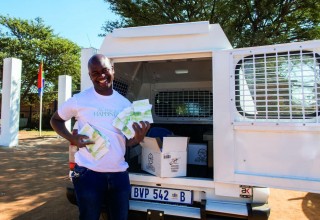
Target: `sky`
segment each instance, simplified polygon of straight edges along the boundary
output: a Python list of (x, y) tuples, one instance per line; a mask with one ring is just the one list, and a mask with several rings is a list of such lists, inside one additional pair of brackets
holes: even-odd
[(107, 20), (115, 20), (119, 17), (111, 12), (107, 3), (102, 0), (0, 0), (0, 15), (30, 20), (33, 20), (37, 17), (42, 18), (46, 26), (50, 26), (55, 34), (73, 41), (81, 47), (86, 48), (92, 47), (99, 49), (104, 38), (97, 35), (104, 32), (100, 29)]

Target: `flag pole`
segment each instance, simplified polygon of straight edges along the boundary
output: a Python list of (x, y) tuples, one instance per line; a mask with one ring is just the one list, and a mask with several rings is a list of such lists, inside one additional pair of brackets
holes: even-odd
[(44, 77), (43, 68), (43, 64), (42, 59), (39, 66), (38, 75), (38, 92), (40, 100), (40, 104), (39, 119), (39, 136), (41, 136), (42, 128), (42, 102), (44, 86)]
[(40, 109), (39, 113), (40, 111), (39, 118), (39, 136), (41, 137), (42, 136), (41, 131), (42, 133), (42, 93), (40, 96)]

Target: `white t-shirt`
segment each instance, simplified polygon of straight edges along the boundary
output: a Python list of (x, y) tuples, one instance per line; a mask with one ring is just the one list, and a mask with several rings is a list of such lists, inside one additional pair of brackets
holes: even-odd
[(128, 167), (128, 165), (124, 158), (126, 149), (125, 145), (126, 141), (124, 136), (119, 129), (115, 128), (112, 124), (114, 119), (123, 109), (128, 107), (131, 105), (130, 101), (118, 93), (117, 91), (113, 90), (113, 94), (109, 96), (103, 96), (99, 94), (92, 87), (84, 91), (75, 95), (64, 103), (58, 110), (59, 116), (64, 120), (69, 120), (74, 116), (78, 123), (78, 130), (80, 131), (83, 126), (88, 123), (94, 128), (98, 130), (104, 136), (108, 137), (110, 142), (110, 146), (109, 150), (102, 158), (95, 160), (92, 155), (88, 152), (86, 148), (80, 148), (78, 152), (75, 155), (75, 161), (79, 166), (83, 166), (98, 172), (118, 172), (125, 171)]

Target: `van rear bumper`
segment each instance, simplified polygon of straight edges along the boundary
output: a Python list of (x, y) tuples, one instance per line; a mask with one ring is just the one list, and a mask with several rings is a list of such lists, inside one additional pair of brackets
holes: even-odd
[(227, 217), (240, 219), (259, 220), (267, 220), (270, 214), (270, 207), (266, 204), (246, 204), (226, 202), (211, 202), (207, 203), (203, 201), (200, 207), (195, 207), (183, 206), (168, 204), (162, 204), (149, 202), (130, 200), (130, 211), (134, 211), (137, 216), (137, 213), (141, 213), (141, 216), (146, 216), (151, 215), (155, 212), (160, 213), (164, 213), (164, 216), (169, 217), (176, 217), (172, 219), (180, 218), (187, 219), (215, 219), (219, 216), (223, 216), (227, 219), (229, 218)]
[[(175, 219), (213, 219), (218, 216), (232, 217), (233, 218), (255, 220), (267, 220), (270, 214), (270, 207), (266, 204), (235, 203), (231, 202), (213, 201), (203, 201), (199, 207), (185, 206), (178, 205), (149, 202), (133, 200), (130, 200), (130, 218), (134, 216), (140, 216), (143, 220), (149, 215), (154, 215), (154, 213), (161, 214), (162, 212), (166, 219)], [(68, 201), (72, 204), (77, 205), (76, 198), (74, 191), (73, 186), (67, 186), (66, 190), (66, 194)]]

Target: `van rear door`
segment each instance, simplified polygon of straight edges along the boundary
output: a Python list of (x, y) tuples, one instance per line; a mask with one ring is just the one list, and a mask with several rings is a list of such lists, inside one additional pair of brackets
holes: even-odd
[(213, 57), (214, 119), (214, 180), (218, 182), (270, 187), (315, 192), (320, 192), (320, 93), (320, 41), (311, 41), (300, 43), (294, 43), (214, 52)]

